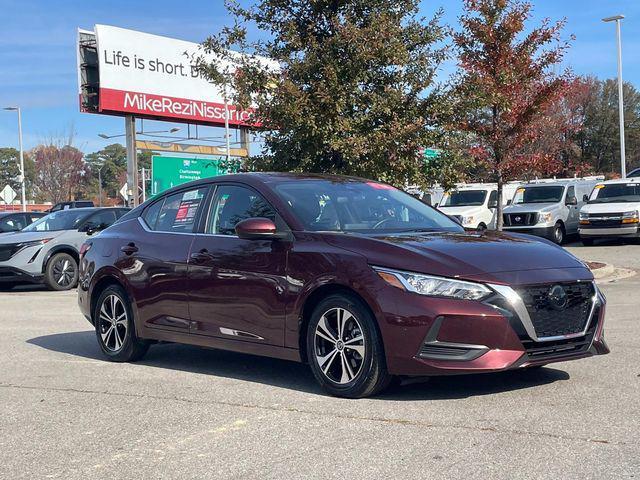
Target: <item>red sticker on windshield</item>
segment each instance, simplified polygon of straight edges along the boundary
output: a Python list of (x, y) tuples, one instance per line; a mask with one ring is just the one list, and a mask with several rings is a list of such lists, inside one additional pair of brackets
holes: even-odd
[(393, 190), (394, 188), (392, 186), (375, 182), (366, 182), (367, 185), (375, 189), (382, 190)]

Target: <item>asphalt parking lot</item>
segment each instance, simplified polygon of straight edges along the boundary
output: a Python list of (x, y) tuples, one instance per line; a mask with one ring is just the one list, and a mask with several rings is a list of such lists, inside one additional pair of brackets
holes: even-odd
[[(637, 358), (640, 333), (640, 275), (600, 284), (609, 301), (606, 334), (612, 355), (558, 364), (540, 370), (445, 378), (399, 386), (379, 397), (355, 401), (328, 397), (318, 389), (308, 368), (296, 363), (178, 345), (153, 346), (144, 361), (134, 364), (114, 364), (102, 360), (92, 329), (76, 308), (75, 292), (58, 293), (30, 287), (0, 294), (0, 410), (0, 478), (245, 478), (249, 479), (342, 478), (466, 478), (534, 478), (571, 479), (636, 478), (640, 476), (640, 366)], [(568, 249), (585, 260), (607, 261), (628, 269), (640, 270), (640, 244), (610, 244), (588, 248), (572, 245)]]

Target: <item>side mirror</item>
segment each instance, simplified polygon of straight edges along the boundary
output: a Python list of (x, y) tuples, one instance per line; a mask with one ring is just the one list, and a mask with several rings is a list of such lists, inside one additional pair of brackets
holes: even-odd
[(507, 206), (512, 204), (512, 199), (508, 199), (506, 204)]
[(589, 200), (589, 196), (585, 194), (584, 196), (583, 194), (583, 202), (588, 202)]
[(568, 205), (574, 206), (578, 204), (577, 199), (575, 196), (570, 196), (572, 197), (567, 197), (565, 204)]
[(236, 234), (242, 239), (280, 239), (285, 238), (286, 233), (282, 232), (277, 232), (277, 228), (274, 222), (270, 219), (259, 217), (254, 217), (243, 220), (237, 223), (235, 227)]
[(497, 205), (497, 201), (492, 201), (494, 202), (489, 202), (488, 207), (489, 209), (493, 209), (497, 208), (498, 204)]
[(433, 206), (434, 208), (438, 208), (439, 204), (438, 202), (434, 203)]

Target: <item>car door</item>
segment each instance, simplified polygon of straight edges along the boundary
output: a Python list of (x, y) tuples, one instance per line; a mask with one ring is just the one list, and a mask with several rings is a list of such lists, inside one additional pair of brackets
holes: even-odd
[(143, 328), (184, 332), (189, 333), (189, 311), (187, 277), (188, 259), (195, 230), (209, 186), (202, 186), (182, 190), (160, 198), (146, 207), (141, 216), (132, 219), (126, 230), (126, 237), (119, 237), (118, 244), (111, 247), (119, 257), (116, 263), (117, 268), (125, 275), (136, 303), (138, 319)]
[(234, 226), (241, 220), (252, 217), (264, 217), (272, 219), (280, 229), (286, 227), (269, 203), (256, 191), (247, 186), (235, 184), (222, 184), (217, 186), (211, 201), (201, 234), (196, 235), (189, 261), (189, 289), (191, 324), (191, 333), (283, 346), (286, 293), (286, 264), (289, 242), (276, 240), (250, 240), (237, 238)]
[(579, 220), (579, 206), (570, 204), (570, 199), (577, 199), (576, 195), (575, 186), (572, 185), (567, 188), (566, 192), (565, 201), (565, 205), (568, 211), (566, 226), (567, 233), (576, 233), (578, 228)]

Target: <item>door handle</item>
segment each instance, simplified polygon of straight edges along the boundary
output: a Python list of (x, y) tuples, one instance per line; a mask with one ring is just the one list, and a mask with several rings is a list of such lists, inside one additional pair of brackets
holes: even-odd
[(207, 249), (203, 249), (198, 252), (196, 252), (190, 255), (190, 259), (195, 263), (201, 263), (211, 259), (213, 257), (212, 256)]
[(132, 242), (122, 247), (121, 248), (120, 250), (127, 255), (130, 255), (138, 251), (138, 247)]

